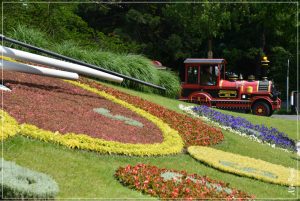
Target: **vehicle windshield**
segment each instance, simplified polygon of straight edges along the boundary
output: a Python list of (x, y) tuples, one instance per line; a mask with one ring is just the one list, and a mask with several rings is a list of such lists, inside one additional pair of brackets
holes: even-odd
[(217, 77), (219, 72), (218, 71), (218, 66), (214, 65), (201, 65), (200, 68), (200, 85), (216, 85)]

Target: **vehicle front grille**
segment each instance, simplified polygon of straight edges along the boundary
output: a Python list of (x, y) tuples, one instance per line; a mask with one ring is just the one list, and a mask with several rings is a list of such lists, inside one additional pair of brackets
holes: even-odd
[(269, 87), (269, 81), (259, 81), (258, 91), (268, 91)]

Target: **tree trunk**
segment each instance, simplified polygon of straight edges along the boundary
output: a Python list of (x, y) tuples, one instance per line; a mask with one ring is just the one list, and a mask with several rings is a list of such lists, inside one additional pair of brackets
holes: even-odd
[(208, 40), (208, 58), (213, 58), (212, 44), (212, 40), (210, 37)]

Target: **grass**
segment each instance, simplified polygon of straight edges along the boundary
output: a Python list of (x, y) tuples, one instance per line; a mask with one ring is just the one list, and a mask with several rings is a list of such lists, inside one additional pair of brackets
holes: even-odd
[[(151, 60), (141, 55), (113, 53), (94, 48), (87, 49), (81, 46), (77, 43), (73, 41), (64, 41), (60, 43), (55, 42), (44, 33), (38, 30), (19, 25), (11, 32), (7, 33), (8, 36), (21, 41), (43, 48), (50, 50), (63, 55), (78, 59), (87, 63), (93, 64), (109, 70), (113, 71), (141, 80), (165, 87), (167, 91), (163, 91), (155, 89), (139, 84), (127, 80), (122, 83), (123, 86), (146, 92), (156, 93), (162, 95), (169, 97), (176, 97), (180, 89), (179, 77), (170, 71), (159, 71), (152, 65)], [(22, 50), (30, 51), (27, 49), (21, 48)], [(20, 47), (12, 46), (19, 49)]]
[(220, 179), (231, 184), (231, 187), (235, 187), (255, 195), (260, 198), (295, 198), (295, 195), (288, 193), (288, 187), (265, 183), (260, 181), (221, 172), (200, 163), (195, 160), (187, 154), (181, 154), (172, 156), (156, 157), (130, 157), (114, 155), (101, 155), (96, 153), (77, 150), (71, 150), (61, 146), (28, 139), (18, 136), (5, 142), (3, 149), (4, 158), (7, 160), (12, 160), (23, 166), (51, 175), (59, 184), (60, 190), (58, 198), (132, 198), (136, 199), (149, 198), (147, 195), (143, 195), (136, 191), (134, 191), (122, 186), (113, 176), (116, 169), (120, 166), (124, 166), (130, 164), (145, 163), (155, 165), (162, 168), (176, 168), (176, 170), (185, 170), (190, 173), (196, 173), (200, 175), (207, 175), (212, 178), (216, 179)]
[[(124, 166), (130, 164), (145, 163), (155, 165), (162, 168), (173, 168), (177, 170), (185, 170), (190, 173), (196, 173), (200, 175), (206, 175), (214, 179), (225, 181), (234, 187), (255, 195), (259, 198), (295, 198), (300, 195), (299, 190), (300, 188), (296, 188), (297, 192), (294, 194), (288, 192), (288, 187), (263, 182), (218, 171), (203, 164), (195, 160), (187, 154), (180, 154), (171, 156), (155, 157), (131, 157), (116, 155), (101, 155), (97, 153), (78, 150), (71, 150), (62, 146), (42, 142), (17, 136), (8, 140), (3, 143), (3, 154), (5, 159), (14, 161), (18, 164), (51, 175), (58, 182), (60, 189), (58, 197), (63, 198), (131, 198), (135, 199), (150, 198), (150, 197), (122, 186), (114, 177), (114, 171), (120, 166)], [(264, 160), (276, 164), (280, 164), (286, 167), (291, 167), (296, 168), (300, 159), (295, 153), (289, 153), (260, 144), (223, 130), (225, 137), (224, 142), (213, 147), (222, 150)], [(173, 110), (181, 112), (177, 106), (183, 102), (152, 94), (135, 91), (128, 89), (112, 86), (127, 93), (133, 94), (166, 107)], [(286, 120), (269, 118), (268, 120), (263, 117), (258, 117), (252, 115), (228, 112), (231, 114), (244, 117), (251, 121), (262, 122), (266, 123), (279, 129), (286, 132), (289, 136), (294, 136), (293, 129), (286, 128)], [(291, 121), (289, 124), (295, 126), (296, 121)], [(276, 120), (274, 124), (273, 120)]]

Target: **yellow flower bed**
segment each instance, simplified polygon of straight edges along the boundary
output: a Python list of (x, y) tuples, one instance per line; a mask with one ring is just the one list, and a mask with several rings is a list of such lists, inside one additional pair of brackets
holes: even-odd
[(47, 142), (53, 142), (59, 144), (64, 145), (70, 148), (75, 148), (96, 151), (102, 153), (111, 153), (140, 156), (161, 155), (180, 153), (183, 147), (183, 142), (178, 132), (168, 126), (168, 125), (158, 118), (141, 109), (137, 108), (134, 106), (124, 101), (118, 99), (113, 96), (106, 93), (90, 87), (86, 85), (71, 81), (66, 81), (72, 84), (83, 88), (87, 90), (97, 94), (107, 99), (123, 106), (133, 111), (152, 122), (161, 130), (164, 139), (162, 143), (146, 144), (137, 144), (123, 143), (112, 141), (108, 141), (101, 139), (93, 138), (83, 134), (68, 133), (63, 135), (58, 132), (47, 131), (39, 128), (33, 125), (28, 124), (24, 124), (20, 125), (20, 134), (25, 136), (30, 137), (41, 140)]
[(0, 111), (0, 141), (7, 139), (9, 137), (13, 136), (17, 134), (19, 130), (19, 126), (17, 121), (7, 113), (5, 111), (1, 110)]
[(222, 171), (229, 172), (234, 174), (248, 177), (253, 178), (267, 182), (284, 185), (291, 186), (300, 186), (300, 171), (292, 168), (288, 168), (283, 166), (274, 164), (261, 160), (235, 154), (226, 152), (219, 150), (207, 147), (199, 146), (192, 146), (188, 148), (188, 153), (194, 157), (194, 158), (211, 166)]
[(164, 140), (164, 143), (146, 144), (133, 144), (110, 141), (94, 138), (88, 136), (83, 134), (78, 134), (70, 133), (63, 135), (57, 132), (53, 132), (40, 129), (33, 125), (23, 124), (21, 127), (21, 135), (27, 136), (41, 140), (45, 142), (52, 142), (59, 144), (64, 145), (70, 148), (75, 148), (94, 151), (102, 153), (112, 153), (129, 155), (144, 156), (157, 155), (172, 154), (180, 152), (182, 147), (177, 143), (170, 141)]

